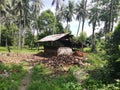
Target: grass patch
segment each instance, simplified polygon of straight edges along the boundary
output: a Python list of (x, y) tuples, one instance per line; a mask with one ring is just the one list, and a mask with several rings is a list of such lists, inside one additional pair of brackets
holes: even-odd
[(0, 53), (4, 53), (9, 51), (6, 50), (8, 49), (4, 47), (0, 47)]
[(71, 68), (67, 74), (60, 74), (52, 76), (53, 71), (52, 71), (48, 68), (47, 68), (42, 65), (36, 65), (33, 69), (33, 73), (32, 75), (31, 82), (28, 87), (27, 90), (120, 90), (120, 80), (118, 80), (114, 83), (110, 84), (105, 83), (101, 80), (96, 80), (89, 75), (90, 76), (83, 81), (84, 82), (79, 83), (73, 75), (73, 73), (72, 75), (73, 71), (80, 70), (80, 68), (75, 69), (75, 67)]
[(62, 74), (51, 74), (54, 72), (52, 71), (51, 70), (47, 68), (42, 65), (36, 65), (33, 69), (33, 74), (31, 80), (31, 82), (27, 90), (81, 90), (77, 88), (81, 88), (80, 84), (78, 83), (76, 79), (73, 75), (72, 73)]
[[(1, 72), (0, 77), (0, 90), (18, 90), (18, 86), (20, 85), (21, 80), (25, 74), (27, 72), (21, 67), (23, 66), (17, 65), (11, 65), (7, 66), (3, 64), (0, 64), (0, 74)], [(8, 72), (7, 73), (7, 76), (4, 75), (4, 71)]]
[(90, 69), (95, 69), (103, 67), (107, 64), (107, 60), (106, 60), (101, 56), (98, 54), (90, 53), (87, 55), (87, 60), (85, 61), (91, 64), (91, 65), (86, 67), (86, 69), (90, 70), (88, 69), (92, 70)]
[(87, 47), (82, 49), (84, 50), (82, 51), (86, 52), (90, 52), (91, 50), (91, 48)]
[[(43, 52), (43, 47), (40, 47), (40, 50), (38, 52), (37, 48), (33, 48), (31, 49), (27, 47), (22, 48), (22, 50), (20, 50), (16, 47), (10, 46), (10, 48), (11, 52), (16, 53), (28, 53), (32, 54), (40, 52)], [(4, 53), (8, 52), (7, 48), (5, 47), (0, 47), (0, 53)]]

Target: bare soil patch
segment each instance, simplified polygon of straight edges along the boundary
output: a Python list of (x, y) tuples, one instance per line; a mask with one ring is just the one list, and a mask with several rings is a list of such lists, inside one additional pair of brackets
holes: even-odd
[(21, 82), (20, 87), (19, 85), (18, 90), (27, 90), (27, 88), (30, 82), (30, 80), (32, 73), (32, 67), (29, 67), (28, 72), (24, 77), (22, 81)]
[(9, 64), (19, 64), (23, 61), (28, 61), (28, 62), (32, 60), (37, 61), (39, 61), (43, 59), (44, 57), (37, 56), (33, 54), (24, 54), (10, 53), (1, 53), (0, 56), (0, 63)]

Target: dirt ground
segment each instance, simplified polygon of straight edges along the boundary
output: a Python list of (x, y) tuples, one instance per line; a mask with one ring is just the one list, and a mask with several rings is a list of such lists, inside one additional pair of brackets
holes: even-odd
[(26, 62), (33, 61), (39, 61), (44, 59), (46, 58), (33, 54), (24, 54), (10, 53), (1, 53), (0, 56), (0, 63), (9, 64), (19, 64), (23, 61), (28, 61)]
[(27, 90), (27, 88), (30, 82), (30, 80), (32, 73), (32, 68), (34, 67), (29, 67), (28, 70), (28, 72), (24, 77), (21, 82), (20, 87), (19, 85), (18, 90)]
[(25, 54), (11, 53), (1, 53), (0, 56), (0, 63), (9, 64), (20, 64), (24, 62), (26, 62), (30, 65), (28, 66), (33, 66), (37, 63), (40, 62), (48, 66), (51, 66), (55, 68), (55, 67), (65, 65), (65, 66), (69, 65), (73, 65), (76, 64), (80, 66), (82, 65), (85, 66), (83, 65), (88, 65), (88, 62), (87, 64), (85, 60), (86, 58), (82, 55), (85, 53), (80, 52), (76, 52), (72, 55), (65, 55), (53, 56), (48, 58), (44, 57), (43, 56), (41, 53), (33, 54), (27, 54), (23, 53)]

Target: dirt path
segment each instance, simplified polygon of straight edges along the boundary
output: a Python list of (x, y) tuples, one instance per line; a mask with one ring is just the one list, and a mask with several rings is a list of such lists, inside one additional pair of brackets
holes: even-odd
[(88, 73), (87, 73), (82, 69), (79, 70), (75, 71), (74, 70), (73, 74), (78, 81), (79, 82), (81, 83), (83, 81), (88, 77)]
[(19, 86), (18, 90), (27, 90), (27, 88), (30, 82), (30, 78), (32, 74), (32, 68), (34, 67), (29, 67), (28, 72), (23, 79), (20, 86)]

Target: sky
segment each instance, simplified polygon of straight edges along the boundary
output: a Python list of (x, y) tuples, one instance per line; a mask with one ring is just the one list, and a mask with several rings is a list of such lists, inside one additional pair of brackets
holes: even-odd
[[(71, 30), (73, 35), (76, 35), (77, 34), (78, 26), (79, 22), (76, 20), (74, 18), (72, 22), (70, 22), (70, 30)], [(51, 5), (52, 1), (53, 0), (43, 0), (44, 6), (42, 10), (43, 11), (48, 9), (52, 9), (50, 10), (53, 11), (54, 14), (55, 10), (55, 6), (53, 6)], [(85, 21), (84, 30), (87, 34), (87, 36), (90, 36), (92, 33), (92, 28), (89, 24), (88, 26), (88, 20)], [(66, 24), (64, 21), (63, 24), (64, 28), (66, 25)], [(69, 2), (67, 1), (69, 0), (65, 0), (64, 4), (65, 3)], [(75, 2), (80, 0), (74, 0)], [(83, 26), (81, 24), (81, 27), (80, 28)], [(98, 32), (98, 30), (95, 31)], [(91, 0), (87, 0), (89, 1)], [(80, 30), (80, 31), (81, 31), (82, 30)], [(80, 33), (80, 32), (79, 31), (79, 33)]]

